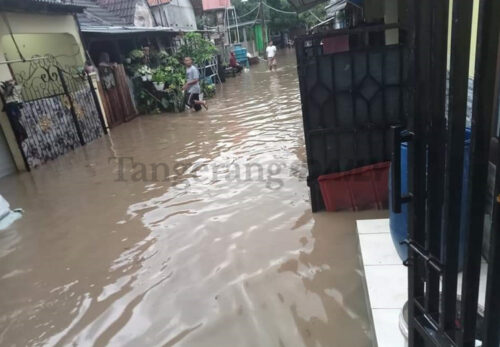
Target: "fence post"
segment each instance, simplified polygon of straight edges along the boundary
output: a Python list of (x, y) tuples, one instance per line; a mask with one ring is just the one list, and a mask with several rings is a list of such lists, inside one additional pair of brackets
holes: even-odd
[(85, 143), (81, 129), (74, 107), (73, 101), (66, 83), (62, 70), (58, 67), (57, 68), (57, 69), (61, 82), (65, 94), (68, 98), (70, 103), (70, 108), (73, 120), (76, 128), (80, 143), (82, 146), (86, 144)]
[(105, 122), (100, 103), (95, 90), (92, 78), (88, 73), (87, 77), (89, 85), (93, 98), (95, 106), (99, 116), (99, 119), (101, 123), (104, 133), (104, 134), (108, 134), (108, 130), (107, 130)]

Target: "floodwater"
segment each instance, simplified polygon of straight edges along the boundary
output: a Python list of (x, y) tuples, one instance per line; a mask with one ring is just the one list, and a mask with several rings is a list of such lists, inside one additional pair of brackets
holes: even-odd
[(144, 116), (113, 129), (109, 135), (31, 172), (0, 179), (0, 191), (13, 207), (23, 207), (26, 215), (7, 230), (0, 232), (0, 346), (48, 345), (111, 346), (372, 346), (373, 335), (363, 287), (363, 274), (359, 259), (355, 223), (356, 218), (382, 217), (386, 212), (340, 213), (310, 213), (299, 94), (294, 55), (279, 55), (280, 71), (268, 73), (264, 63), (225, 83), (207, 112)]

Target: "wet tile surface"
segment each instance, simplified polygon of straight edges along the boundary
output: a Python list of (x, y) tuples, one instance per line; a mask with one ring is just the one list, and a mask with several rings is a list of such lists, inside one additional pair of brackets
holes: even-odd
[(369, 297), (369, 306), (371, 310), (377, 341), (379, 347), (405, 347), (405, 340), (399, 329), (399, 315), (404, 304), (407, 300), (407, 268), (403, 266), (391, 239), (388, 218), (379, 220), (363, 220), (357, 221), (357, 228), (366, 282), (365, 283)]

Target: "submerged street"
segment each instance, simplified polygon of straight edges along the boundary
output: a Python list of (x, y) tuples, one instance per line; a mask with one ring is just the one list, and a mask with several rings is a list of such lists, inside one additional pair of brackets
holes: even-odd
[(0, 191), (13, 208), (22, 207), (26, 214), (7, 230), (0, 232), (0, 345), (193, 346), (372, 346), (373, 334), (364, 292), (362, 267), (359, 259), (355, 219), (385, 217), (385, 211), (326, 213), (311, 214), (300, 101), (294, 51), (283, 51), (278, 57), (278, 72), (267, 72), (265, 61), (220, 86), (216, 98), (209, 100), (209, 111), (143, 116), (110, 130), (110, 134), (28, 173), (16, 174), (0, 179)]

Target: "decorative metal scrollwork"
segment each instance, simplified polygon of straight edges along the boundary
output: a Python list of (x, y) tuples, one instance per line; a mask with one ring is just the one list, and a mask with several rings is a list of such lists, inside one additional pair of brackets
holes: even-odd
[(42, 56), (36, 55), (31, 58), (29, 62), (23, 62), (11, 64), (14, 74), (15, 79), (18, 85), (22, 85), (23, 89), (22, 93), (23, 99), (28, 101), (56, 95), (62, 95), (64, 92), (62, 82), (59, 75), (64, 73), (65, 77), (71, 77), (72, 80), (85, 81), (85, 74), (83, 70), (73, 67), (63, 66), (54, 56), (50, 55)]

